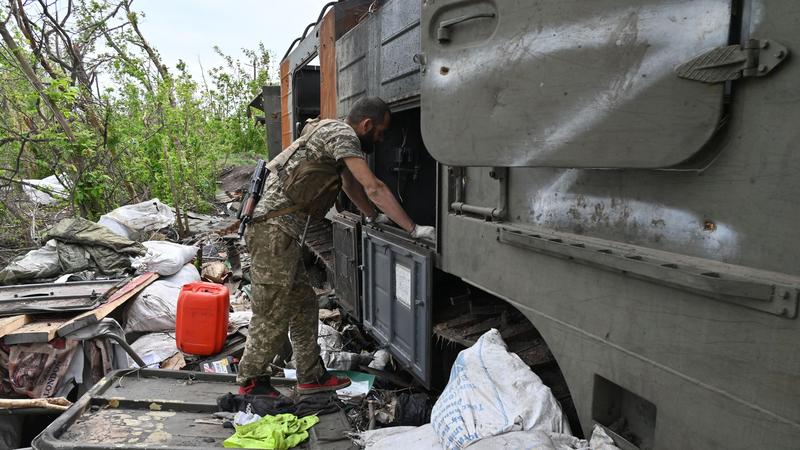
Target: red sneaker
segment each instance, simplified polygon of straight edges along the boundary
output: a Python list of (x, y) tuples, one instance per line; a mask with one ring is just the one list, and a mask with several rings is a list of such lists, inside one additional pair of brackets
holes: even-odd
[(300, 395), (311, 394), (328, 391), (335, 391), (350, 386), (351, 380), (347, 377), (339, 377), (329, 374), (328, 373), (321, 383), (298, 383), (297, 390)]
[(240, 385), (238, 393), (240, 395), (263, 396), (273, 398), (279, 398), (282, 394), (272, 386), (268, 378), (250, 378), (245, 385)]

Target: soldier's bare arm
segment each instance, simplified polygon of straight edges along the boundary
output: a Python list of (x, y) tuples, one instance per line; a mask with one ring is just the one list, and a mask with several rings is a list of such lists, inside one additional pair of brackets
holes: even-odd
[[(343, 158), (347, 168), (354, 179), (360, 184), (368, 199), (374, 204), (392, 220), (407, 232), (411, 233), (415, 227), (414, 223), (399, 203), (389, 188), (380, 180), (372, 172), (364, 159), (353, 157)], [(351, 197), (354, 202), (356, 201)]]
[(341, 175), (342, 179), (342, 189), (350, 199), (366, 217), (373, 218), (376, 216), (377, 212), (368, 198), (361, 184), (356, 181), (349, 169), (345, 168)]

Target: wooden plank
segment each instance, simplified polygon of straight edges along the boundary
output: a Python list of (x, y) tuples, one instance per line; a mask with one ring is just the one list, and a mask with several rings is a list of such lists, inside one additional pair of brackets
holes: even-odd
[(325, 15), (319, 28), (319, 49), (320, 71), (320, 117), (324, 119), (337, 119), (337, 88), (336, 79), (337, 71), (335, 47), (336, 36), (335, 11), (335, 7)]
[(281, 144), (284, 149), (290, 145), (293, 140), (293, 126), (290, 120), (289, 99), (290, 71), (289, 66), (289, 59), (287, 58), (280, 63), (280, 86), (281, 108)]
[(54, 397), (52, 398), (26, 399), (0, 399), (0, 408), (8, 409), (31, 408), (42, 408), (63, 411), (69, 408), (73, 404), (64, 397)]
[(77, 316), (66, 322), (58, 328), (57, 333), (59, 337), (63, 336), (83, 327), (100, 321), (137, 294), (159, 277), (157, 273), (148, 272), (133, 279), (115, 293), (103, 304), (93, 310), (84, 313)]
[(33, 318), (31, 315), (19, 315), (15, 316), (7, 317), (0, 318), (0, 338), (32, 322)]
[(8, 334), (3, 338), (6, 345), (34, 343), (43, 343), (48, 342), (56, 337), (58, 329), (70, 319), (64, 318), (62, 319), (42, 320), (29, 323), (22, 327)]

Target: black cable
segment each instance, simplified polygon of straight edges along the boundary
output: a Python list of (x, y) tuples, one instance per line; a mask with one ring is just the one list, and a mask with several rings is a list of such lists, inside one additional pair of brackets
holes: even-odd
[[(321, 21), (325, 13), (327, 8), (336, 4), (338, 2), (336, 1), (331, 1), (322, 7), (321, 11), (318, 17), (317, 22), (318, 23)], [(337, 1), (341, 1), (343, 0), (339, 0)]]
[(297, 38), (292, 42), (284, 55), (280, 61), (283, 61), (290, 53), (295, 45), (306, 37), (308, 32), (314, 27), (319, 24), (323, 17), (327, 9), (342, 0), (332, 1), (328, 3), (323, 6), (318, 17), (317, 21), (312, 23), (308, 25), (301, 36)]

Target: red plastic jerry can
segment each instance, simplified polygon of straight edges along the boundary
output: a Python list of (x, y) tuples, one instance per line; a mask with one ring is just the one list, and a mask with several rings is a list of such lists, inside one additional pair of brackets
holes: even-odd
[(227, 286), (206, 282), (192, 282), (183, 286), (178, 297), (176, 327), (176, 336), (177, 346), (182, 352), (198, 355), (212, 355), (221, 351), (226, 341), (229, 316), (229, 292)]

